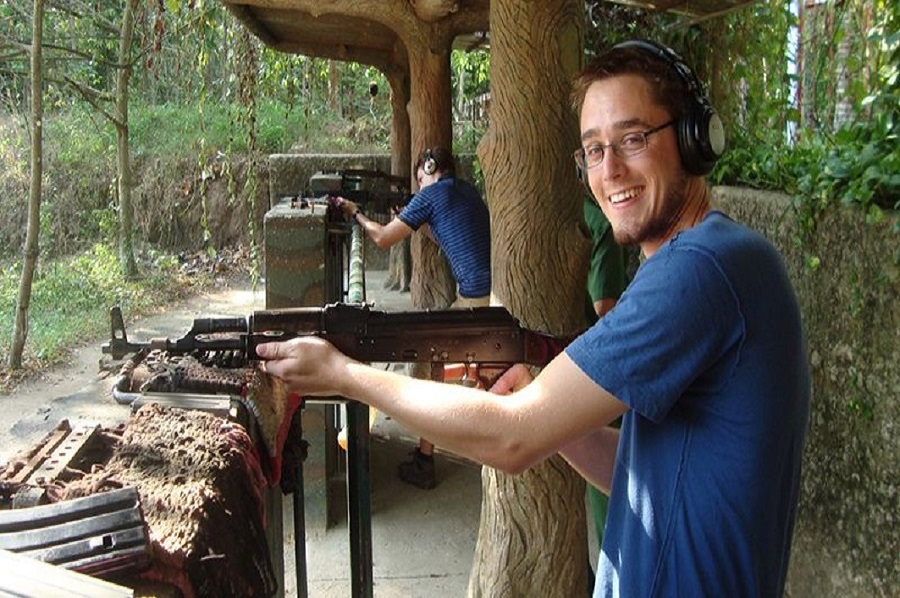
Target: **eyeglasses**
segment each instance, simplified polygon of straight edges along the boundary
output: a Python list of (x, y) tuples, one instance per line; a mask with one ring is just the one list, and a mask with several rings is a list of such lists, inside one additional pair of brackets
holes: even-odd
[(640, 132), (633, 132), (625, 134), (618, 143), (605, 144), (593, 143), (575, 150), (573, 156), (578, 168), (592, 168), (602, 163), (608, 147), (618, 158), (628, 158), (639, 154), (647, 149), (649, 136), (674, 124), (677, 121), (673, 119), (656, 127)]

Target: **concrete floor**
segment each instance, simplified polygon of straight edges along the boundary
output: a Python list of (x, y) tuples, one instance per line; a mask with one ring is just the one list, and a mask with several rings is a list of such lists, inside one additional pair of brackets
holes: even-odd
[[(439, 452), (435, 461), (440, 484), (433, 490), (421, 490), (401, 482), (396, 476), (396, 467), (413, 445), (414, 439), (396, 435), (389, 422), (382, 419), (374, 426), (371, 449), (372, 491), (372, 541), (374, 597), (430, 598), (436, 596), (465, 596), (477, 536), (481, 496), (480, 467)], [(308, 595), (312, 597), (334, 598), (351, 596), (349, 538), (347, 525), (345, 520), (324, 532), (307, 534), (306, 545)], [(298, 596), (293, 576), (294, 539), (290, 501), (285, 502), (285, 587), (287, 596)]]
[[(481, 501), (481, 466), (437, 449), (436, 460), (438, 486), (432, 490), (421, 490), (401, 482), (396, 473), (397, 466), (419, 442), (417, 438), (379, 412), (371, 431), (372, 539), (374, 596), (378, 598), (421, 598), (465, 596), (478, 530)], [(307, 532), (306, 545), (308, 595), (313, 598), (341, 598), (351, 596), (349, 538), (348, 524), (345, 520), (324, 532)], [(411, 309), (409, 294), (382, 289), (385, 271), (369, 271), (366, 276), (366, 299), (374, 308), (388, 311)], [(285, 551), (285, 596), (298, 596), (293, 572), (294, 543), (292, 506), (289, 499), (284, 505)]]

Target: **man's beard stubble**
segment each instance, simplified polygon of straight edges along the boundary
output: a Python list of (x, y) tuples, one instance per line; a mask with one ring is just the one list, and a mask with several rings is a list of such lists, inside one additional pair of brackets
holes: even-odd
[(613, 228), (614, 240), (621, 246), (638, 245), (645, 242), (666, 239), (674, 232), (687, 208), (686, 190), (687, 184), (686, 178), (681, 178), (677, 185), (673, 185), (667, 192), (663, 202), (662, 211), (652, 216), (635, 230), (631, 231)]

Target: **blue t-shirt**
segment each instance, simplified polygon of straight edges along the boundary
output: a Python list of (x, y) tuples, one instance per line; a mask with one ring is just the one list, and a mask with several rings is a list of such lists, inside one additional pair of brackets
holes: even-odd
[(594, 596), (727, 596), (782, 597), (797, 503), (802, 449), (809, 410), (810, 383), (806, 350), (799, 307), (780, 255), (762, 236), (714, 211), (696, 226), (675, 236), (643, 263), (615, 308), (568, 347), (567, 353), (590, 378), (630, 407), (623, 419)]
[(488, 296), (491, 288), (490, 221), (488, 209), (476, 188), (469, 183), (449, 175), (445, 175), (437, 181), (419, 191), (398, 215), (399, 219), (414, 230), (428, 222), (434, 238), (446, 255), (458, 287), (459, 296), (469, 298)]

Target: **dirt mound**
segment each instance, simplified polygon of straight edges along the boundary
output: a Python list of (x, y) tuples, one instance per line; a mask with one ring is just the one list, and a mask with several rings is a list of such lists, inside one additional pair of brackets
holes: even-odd
[[(114, 375), (118, 370), (118, 364), (109, 364), (100, 347), (104, 339), (93, 339), (72, 349), (67, 365), (42, 370), (15, 388), (9, 396), (0, 396), (0, 463), (4, 463), (11, 455), (28, 445), (38, 441), (62, 420), (79, 421), (95, 421), (106, 426), (112, 426), (127, 419), (131, 408), (114, 402), (111, 391)], [(194, 318), (215, 315), (244, 315), (265, 305), (264, 290), (253, 288), (246, 280), (222, 276), (216, 279), (216, 286), (195, 294), (184, 300), (166, 307), (156, 314), (138, 319), (126, 325), (129, 341), (145, 341), (151, 338), (181, 336), (189, 329)]]

